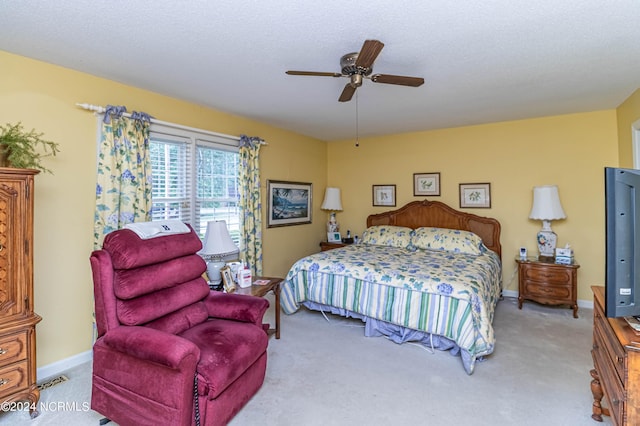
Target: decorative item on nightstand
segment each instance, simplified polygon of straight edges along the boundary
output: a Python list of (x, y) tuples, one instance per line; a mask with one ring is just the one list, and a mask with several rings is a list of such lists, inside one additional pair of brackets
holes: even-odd
[(544, 186), (538, 186), (533, 188), (533, 204), (529, 218), (543, 221), (543, 227), (537, 234), (537, 243), (541, 257), (549, 258), (553, 258), (556, 246), (557, 236), (551, 229), (551, 220), (566, 219), (566, 216), (559, 199), (558, 189), (556, 185), (546, 185)]
[(211, 285), (218, 286), (222, 280), (220, 269), (226, 265), (226, 261), (231, 257), (237, 258), (237, 254), (239, 250), (231, 238), (228, 231), (227, 226), (225, 221), (208, 221), (205, 235), (203, 248), (200, 253), (207, 262), (207, 273)]
[(561, 264), (565, 264), (569, 265), (574, 263), (574, 254), (569, 244), (566, 244), (565, 248), (556, 248), (555, 253), (555, 263)]
[(340, 196), (340, 188), (327, 187), (325, 192), (325, 196), (322, 204), (320, 209), (330, 211), (329, 221), (327, 224), (327, 233), (334, 233), (339, 231), (339, 225), (336, 220), (336, 211), (343, 211)]

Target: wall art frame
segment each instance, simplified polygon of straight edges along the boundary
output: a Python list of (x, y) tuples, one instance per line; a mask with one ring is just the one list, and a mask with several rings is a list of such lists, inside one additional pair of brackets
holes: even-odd
[(267, 197), (268, 201), (267, 222), (267, 228), (286, 226), (306, 224), (312, 223), (312, 183), (297, 182), (273, 180), (267, 180)]
[(459, 183), (460, 208), (491, 208), (491, 196), (490, 183)]
[(396, 207), (396, 184), (387, 184), (385, 185), (372, 185), (372, 193), (373, 201), (372, 199), (373, 206)]
[(414, 196), (440, 196), (440, 172), (433, 172), (429, 173), (413, 173), (413, 180)]

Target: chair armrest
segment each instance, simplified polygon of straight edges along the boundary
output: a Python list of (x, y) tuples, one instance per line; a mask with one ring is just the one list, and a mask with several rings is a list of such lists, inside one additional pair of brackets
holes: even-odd
[(252, 323), (261, 328), (262, 319), (269, 306), (269, 302), (263, 298), (246, 295), (224, 293), (215, 291), (211, 291), (209, 295), (204, 301), (210, 317), (220, 318)]
[(175, 335), (146, 327), (138, 326), (121, 326), (107, 332), (103, 337), (103, 341), (105, 345), (113, 349), (137, 358), (154, 362), (167, 366), (177, 370), (187, 357), (192, 356), (193, 358), (194, 367), (200, 357), (200, 349), (191, 341)]

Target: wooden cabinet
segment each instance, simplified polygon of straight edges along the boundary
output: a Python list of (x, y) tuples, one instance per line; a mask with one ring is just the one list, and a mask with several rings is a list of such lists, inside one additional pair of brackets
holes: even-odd
[[(591, 388), (594, 400), (592, 408), (592, 419), (602, 421), (602, 414), (610, 416), (613, 424), (618, 426), (627, 425), (631, 426), (640, 425), (640, 335), (636, 334), (623, 318), (606, 318), (604, 314), (605, 297), (603, 286), (593, 286), (594, 300), (594, 325), (592, 353), (594, 368), (590, 373), (592, 377)], [(607, 408), (601, 406), (601, 402), (605, 396)]]
[(537, 258), (515, 258), (518, 264), (519, 290), (518, 303), (520, 310), (524, 300), (531, 300), (542, 304), (559, 305), (569, 305), (573, 310), (573, 316), (577, 318), (578, 305), (577, 304), (577, 270), (580, 266), (576, 263), (568, 265), (553, 263), (553, 260), (547, 261), (541, 260)]
[(0, 403), (16, 401), (29, 401), (31, 414), (34, 418), (38, 413), (36, 409), (39, 398), (39, 391), (36, 384), (36, 341), (35, 326), (41, 319), (33, 310), (33, 195), (35, 170), (0, 168)]

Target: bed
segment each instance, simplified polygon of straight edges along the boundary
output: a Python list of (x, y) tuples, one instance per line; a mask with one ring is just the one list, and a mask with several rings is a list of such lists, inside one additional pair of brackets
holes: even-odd
[(461, 358), (466, 374), (472, 374), (477, 361), (494, 352), (495, 338), (492, 324), (496, 305), (501, 296), (502, 286), (500, 223), (494, 219), (458, 211), (439, 201), (414, 201), (399, 209), (369, 216), (366, 229), (360, 243), (310, 255), (298, 260), (290, 269), (282, 285), (281, 296), (282, 309), (287, 314), (293, 314), (303, 305), (308, 309), (361, 319), (364, 323), (365, 337), (384, 336), (397, 343), (414, 341), (434, 349), (447, 350)]

